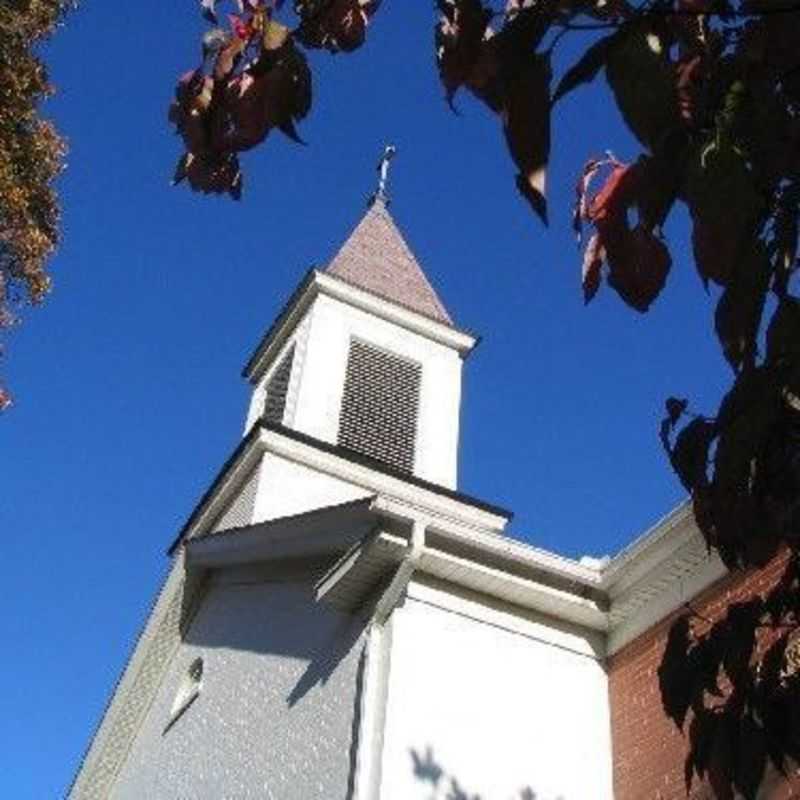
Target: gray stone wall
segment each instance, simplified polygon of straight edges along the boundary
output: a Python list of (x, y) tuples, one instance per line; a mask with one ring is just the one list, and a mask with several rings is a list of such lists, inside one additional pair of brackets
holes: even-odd
[[(183, 642), (176, 653), (110, 795), (115, 800), (233, 800), (264, 797), (279, 800), (345, 800), (350, 796), (356, 741), (358, 690), (362, 665), (363, 633), (359, 621), (312, 602), (310, 582), (302, 580), (241, 579), (215, 583), (207, 594)], [(203, 658), (202, 692), (169, 728), (170, 710), (189, 666), (198, 656)]]

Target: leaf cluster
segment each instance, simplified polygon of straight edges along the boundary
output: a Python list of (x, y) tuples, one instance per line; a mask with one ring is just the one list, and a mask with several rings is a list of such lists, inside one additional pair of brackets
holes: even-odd
[[(47, 259), (58, 243), (60, 212), (53, 181), (62, 169), (65, 147), (53, 125), (40, 115), (40, 103), (53, 92), (45, 66), (37, 52), (38, 45), (55, 31), (67, 8), (66, 0), (29, 0), (0, 4), (0, 330), (10, 327), (16, 320), (14, 306), (24, 301), (40, 303), (50, 289), (50, 278), (46, 269)], [(10, 395), (0, 383), (0, 411), (10, 403)]]
[(353, 51), (363, 44), (369, 19), (378, 8), (378, 0), (296, 0), (293, 9), (294, 29), (280, 22), (283, 0), (240, 0), (234, 3), (227, 28), (219, 27), (218, 0), (201, 0), (200, 7), (205, 19), (213, 26), (203, 37), (199, 65), (180, 78), (168, 116), (184, 143), (185, 151), (179, 160), (173, 180), (175, 184), (186, 180), (193, 190), (206, 193), (227, 194), (239, 200), (242, 190), (242, 175), (238, 154), (259, 144), (276, 128), (296, 142), (302, 143), (295, 125), (309, 113), (312, 102), (312, 74), (303, 49), (325, 49), (333, 53)]
[(726, 615), (715, 623), (691, 612), (682, 615), (672, 624), (658, 676), (664, 711), (680, 730), (688, 733), (689, 749), (684, 768), (687, 795), (695, 778), (707, 781), (717, 798), (756, 798), (770, 763), (782, 775), (800, 762), (800, 628), (800, 567), (797, 556), (792, 556), (779, 583), (769, 593), (729, 605)]
[[(687, 410), (688, 402), (670, 398), (667, 402), (667, 415), (661, 425), (661, 439), (674, 469), (693, 500), (696, 521), (707, 542), (730, 568), (765, 565), (785, 543), (796, 550), (800, 533), (800, 300), (785, 295), (779, 302), (767, 329), (765, 357), (754, 367), (740, 369), (732, 388), (723, 399), (716, 417), (691, 416)], [(691, 417), (689, 422), (679, 429), (679, 421)]]
[[(708, 542), (730, 567), (764, 564), (783, 542), (793, 546), (800, 534), (800, 344), (798, 301), (789, 290), (796, 269), (800, 204), (800, 7), (740, 0), (674, 0), (633, 5), (623, 0), (612, 2), (509, 0), (502, 14), (480, 0), (438, 0), (440, 17), (435, 33), (439, 71), (448, 103), (462, 86), (501, 117), (511, 155), (519, 169), (517, 185), (545, 221), (544, 177), (550, 149), (550, 114), (553, 104), (604, 72), (619, 112), (644, 150), (632, 164), (610, 155), (588, 160), (578, 181), (573, 219), (579, 243), (590, 226), (583, 254), (582, 279), (585, 302), (592, 301), (605, 280), (631, 308), (645, 313), (663, 290), (673, 262), (662, 229), (672, 210), (682, 202), (691, 218), (693, 254), (703, 285), (719, 287), (714, 325), (723, 353), (734, 373), (734, 384), (714, 418), (685, 415), (687, 404), (671, 399), (660, 436), (674, 468), (694, 499), (697, 520)], [(566, 32), (587, 26), (607, 30), (551, 88), (550, 53)], [(691, 420), (679, 431), (680, 418)]]

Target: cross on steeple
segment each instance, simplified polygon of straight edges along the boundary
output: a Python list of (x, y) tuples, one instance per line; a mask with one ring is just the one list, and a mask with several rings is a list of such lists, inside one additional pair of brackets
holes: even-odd
[(389, 166), (390, 162), (396, 153), (396, 146), (389, 144), (385, 148), (377, 167), (379, 177), (377, 191), (371, 196), (369, 204), (371, 205), (376, 201), (380, 201), (385, 205), (389, 204), (389, 196), (387, 190)]

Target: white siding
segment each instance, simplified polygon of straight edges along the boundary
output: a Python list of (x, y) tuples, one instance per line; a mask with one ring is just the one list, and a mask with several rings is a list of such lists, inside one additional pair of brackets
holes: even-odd
[(259, 468), (255, 467), (245, 479), (212, 526), (212, 531), (217, 532), (229, 529), (248, 525), (252, 523), (259, 478)]
[(480, 602), (421, 588), (394, 613), (381, 800), (437, 800), (447, 798), (494, 800), (608, 800), (612, 797), (610, 732), (606, 674), (593, 654), (594, 642), (573, 630), (563, 629), (556, 621), (509, 615), (498, 605), (482, 607)]
[[(245, 800), (249, 798), (274, 798), (278, 800), (346, 800), (354, 761), (353, 744), (362, 643), (361, 628), (353, 619), (312, 603), (309, 582), (283, 582), (249, 583), (242, 579), (242, 585), (216, 585), (211, 589), (169, 667), (113, 790), (113, 800)], [(204, 660), (202, 692), (185, 713), (164, 733), (175, 694), (190, 663), (200, 655)]]
[(291, 461), (282, 457), (266, 453), (261, 462), (261, 478), (256, 496), (253, 523), (304, 513), (333, 505), (342, 504), (369, 496), (372, 492), (343, 480)]

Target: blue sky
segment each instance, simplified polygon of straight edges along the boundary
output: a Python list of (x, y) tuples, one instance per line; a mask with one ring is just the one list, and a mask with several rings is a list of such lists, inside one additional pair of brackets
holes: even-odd
[[(365, 48), (350, 57), (314, 53), (315, 103), (300, 132), (310, 144), (304, 149), (275, 134), (259, 150), (245, 155), (246, 185), (242, 203), (197, 196), (168, 184), (180, 148), (165, 119), (175, 77), (197, 61), (200, 23), (193, 0), (142, 3), (85, 3), (46, 50), (60, 92), (47, 108), (70, 141), (69, 168), (63, 178), (64, 242), (53, 262), (54, 294), (13, 336), (2, 370), (16, 397), (16, 407), (0, 420), (2, 584), (12, 607), (0, 620), (2, 703), (0, 746), (7, 759), (0, 776), (0, 796), (38, 799), (62, 797), (167, 567), (164, 550), (240, 436), (248, 392), (238, 373), (248, 353), (309, 266), (324, 264), (362, 214), (378, 156), (387, 140), (400, 148), (392, 172), (393, 213), (457, 322), (485, 337), (466, 367), (459, 488), (514, 510), (513, 535), (568, 555), (612, 553), (678, 503), (683, 495), (658, 446), (656, 432), (665, 396), (685, 394), (710, 411), (728, 379), (712, 330), (713, 299), (705, 295), (687, 254), (685, 214), (677, 214), (667, 230), (675, 262), (667, 289), (647, 316), (637, 315), (606, 288), (584, 309), (570, 216), (575, 180), (585, 159), (610, 147), (623, 160), (640, 151), (622, 129), (604, 84), (575, 92), (556, 113), (550, 182), (551, 228), (546, 231), (517, 195), (498, 122), (466, 95), (458, 99), (460, 117), (447, 110), (433, 65), (431, 3), (384, 2)], [(575, 50), (569, 42), (557, 53), (557, 71)]]

